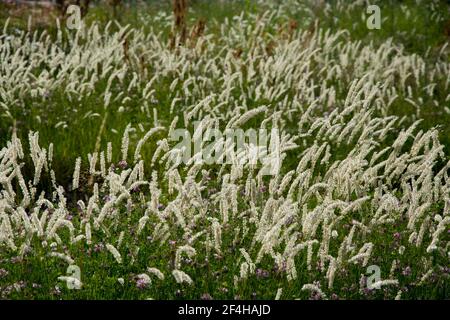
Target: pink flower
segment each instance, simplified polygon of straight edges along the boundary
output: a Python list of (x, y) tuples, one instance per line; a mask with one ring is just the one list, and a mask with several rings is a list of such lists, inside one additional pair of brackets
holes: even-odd
[(119, 160), (118, 166), (122, 168), (123, 169), (125, 169), (127, 166), (127, 162), (125, 160), (121, 160), (120, 162)]
[(202, 295), (200, 299), (203, 300), (211, 300), (213, 299), (211, 295), (208, 293), (206, 293)]

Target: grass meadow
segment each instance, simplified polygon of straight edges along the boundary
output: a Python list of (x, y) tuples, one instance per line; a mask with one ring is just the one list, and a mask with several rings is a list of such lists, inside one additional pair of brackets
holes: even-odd
[[(448, 299), (450, 292), (450, 4), (443, 0), (370, 1), (380, 9), (381, 29), (368, 29), (368, 1), (253, 0), (255, 1), (174, 1), (92, 2), (77, 28), (66, 27), (70, 18), (53, 9), (0, 3), (0, 299)], [(242, 149), (231, 153), (229, 160), (210, 163), (199, 158), (193, 140), (200, 136), (200, 147), (219, 146), (223, 139), (206, 137), (211, 130), (269, 131), (264, 156), (276, 145), (280, 162), (275, 173), (264, 173), (264, 163), (250, 161), (248, 154), (256, 146), (244, 138)], [(173, 136), (182, 129), (189, 137), (190, 158), (178, 164), (182, 152)]]

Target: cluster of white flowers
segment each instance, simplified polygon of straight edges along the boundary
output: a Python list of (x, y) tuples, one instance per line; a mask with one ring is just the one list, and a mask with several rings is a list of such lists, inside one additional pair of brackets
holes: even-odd
[[(219, 37), (204, 36), (194, 48), (180, 47), (176, 53), (168, 49), (156, 34), (122, 26), (118, 32), (101, 35), (96, 26), (81, 30), (70, 42), (71, 50), (64, 51), (45, 34), (0, 36), (0, 58), (2, 62), (0, 72), (0, 114), (8, 116), (16, 100), (28, 94), (35, 98), (62, 86), (69, 97), (89, 96), (96, 83), (105, 78), (104, 106), (108, 113), (112, 101), (120, 101), (125, 108), (131, 99), (127, 92), (138, 92), (143, 111), (155, 122), (145, 135), (142, 123), (125, 127), (118, 157), (129, 164), (124, 170), (111, 169), (113, 155), (112, 144), (76, 158), (71, 191), (80, 188), (80, 171), (85, 164), (91, 177), (101, 177), (101, 182), (91, 182), (84, 198), (76, 203), (82, 214), (76, 223), (67, 218), (71, 211), (66, 190), (55, 181), (53, 143), (46, 149), (40, 146), (38, 133), (29, 134), (29, 154), (25, 154), (21, 141), (15, 134), (0, 150), (0, 245), (14, 251), (31, 245), (33, 238), (63, 246), (61, 228), (68, 229), (71, 242), (85, 241), (90, 247), (103, 236), (107, 249), (118, 263), (122, 264), (122, 242), (134, 241), (127, 233), (132, 230), (161, 244), (173, 237), (178, 237), (172, 273), (177, 283), (193, 284), (192, 278), (183, 271), (183, 255), (193, 259), (201, 250), (209, 256), (220, 256), (227, 252), (224, 239), (233, 239), (233, 246), (243, 254), (236, 261), (236, 284), (251, 276), (264, 258), (270, 257), (279, 270), (284, 270), (289, 281), (297, 279), (296, 257), (305, 249), (308, 271), (317, 260), (330, 290), (337, 276), (350, 264), (368, 265), (376, 248), (370, 237), (372, 230), (383, 225), (399, 226), (404, 216), (407, 226), (405, 236), (414, 247), (424, 247), (431, 256), (423, 256), (426, 261), (432, 261), (432, 253), (449, 256), (449, 242), (445, 238), (450, 221), (450, 160), (445, 155), (436, 130), (418, 131), (421, 100), (416, 94), (432, 96), (432, 88), (440, 82), (448, 92), (450, 81), (450, 62), (439, 58), (431, 72), (423, 58), (408, 54), (389, 40), (378, 47), (350, 41), (345, 31), (296, 30), (289, 39), (281, 36), (271, 54), (266, 54), (267, 30), (282, 17), (282, 9), (267, 12), (261, 16), (241, 16), (223, 23)], [(181, 119), (186, 127), (194, 120), (204, 121), (200, 134), (219, 125), (229, 129), (249, 125), (256, 118), (261, 118), (258, 129), (272, 127), (280, 130), (281, 172), (264, 180), (260, 168), (236, 161), (219, 169), (192, 161), (183, 166), (174, 166), (171, 160), (178, 152), (168, 140)], [(171, 122), (162, 123), (151, 103), (156, 97), (156, 81), (174, 77), (169, 90)], [(390, 115), (389, 108), (399, 96), (405, 96), (417, 112), (404, 119)], [(123, 219), (122, 212), (144, 207), (144, 212), (136, 223)], [(52, 179), (52, 194), (37, 189), (40, 179), (47, 173)], [(29, 155), (34, 165), (34, 177), (24, 177), (23, 166)], [(154, 138), (152, 159), (144, 158), (141, 153), (150, 138)], [(316, 284), (304, 284), (302, 290), (310, 290), (325, 298), (326, 294)], [(133, 77), (127, 89), (118, 94), (112, 88), (124, 83), (124, 76)], [(122, 41), (127, 38), (130, 64), (123, 64)], [(50, 251), (49, 256), (65, 260), (69, 265), (77, 261), (64, 254)], [(142, 58), (153, 66), (151, 79), (145, 69), (138, 72)], [(157, 268), (147, 268), (148, 273), (164, 281), (164, 274)], [(33, 75), (33, 69), (43, 63), (52, 69)], [(444, 205), (437, 219), (431, 207), (436, 203)], [(132, 261), (139, 255), (139, 248), (129, 242), (126, 248), (133, 248)], [(377, 286), (397, 284), (397, 279), (377, 282)], [(150, 283), (150, 277), (144, 273), (138, 276), (146, 283)], [(296, 159), (294, 167), (285, 163), (289, 157)], [(237, 46), (245, 50), (241, 55), (233, 54)], [(276, 294), (277, 300), (283, 294), (280, 287)], [(216, 41), (224, 48), (217, 53)], [(98, 117), (92, 112), (85, 117)], [(129, 225), (119, 227), (124, 220)], [(213, 188), (209, 181), (215, 179)]]

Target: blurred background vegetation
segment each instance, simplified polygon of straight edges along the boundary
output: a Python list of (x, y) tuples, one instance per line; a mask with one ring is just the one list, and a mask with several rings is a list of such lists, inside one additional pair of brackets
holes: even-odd
[[(346, 1), (332, 0), (296, 0), (304, 6), (308, 7), (308, 15), (313, 14), (318, 19), (320, 26), (334, 30), (345, 29), (349, 30), (353, 38), (364, 41), (383, 40), (390, 37), (404, 44), (405, 48), (413, 52), (421, 53), (448, 40), (450, 36), (450, 0), (431, 1), (409, 0), (393, 0), (353, 1), (353, 10), (348, 10), (348, 6), (341, 5)], [(25, 0), (0, 0), (0, 24), (10, 17), (10, 25), (25, 29), (28, 25), (28, 16), (32, 17), (31, 28), (40, 28), (51, 29), (56, 28), (55, 18), (64, 19), (67, 7), (71, 4), (79, 5), (85, 22), (89, 24), (94, 22), (105, 23), (113, 19), (123, 24), (128, 24), (134, 27), (139, 27), (143, 24), (141, 18), (146, 14), (150, 15), (162, 10), (170, 13), (178, 0)], [(244, 12), (258, 13), (267, 9), (266, 4), (271, 3), (273, 7), (292, 2), (297, 2), (290, 0), (275, 0), (269, 1), (247, 0), (183, 0), (189, 8), (187, 19), (193, 19), (222, 20)], [(370, 3), (380, 6), (383, 24), (381, 29), (375, 33), (368, 29), (361, 8), (366, 6)], [(296, 19), (300, 26), (305, 19), (305, 12), (293, 10), (291, 19)], [(437, 21), (433, 15), (435, 11), (440, 11), (447, 19)], [(407, 7), (410, 14), (405, 14), (403, 8)]]

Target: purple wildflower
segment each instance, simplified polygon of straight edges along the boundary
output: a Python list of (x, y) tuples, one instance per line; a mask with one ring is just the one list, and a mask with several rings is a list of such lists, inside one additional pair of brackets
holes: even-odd
[(15, 256), (17, 257), (12, 257), (10, 260), (11, 263), (15, 264), (21, 262), (22, 260), (20, 256)]
[(402, 270), (402, 275), (407, 276), (411, 275), (412, 272), (410, 267), (408, 266), (406, 267)]
[(273, 271), (277, 273), (280, 273), (285, 272), (287, 267), (286, 262), (283, 261), (281, 265), (281, 266), (276, 265), (273, 267)]
[(12, 285), (10, 285), (6, 286), (2, 291), (2, 293), (1, 297), (4, 298), (9, 296), (10, 295), (14, 288)]
[(120, 162), (119, 160), (118, 166), (123, 169), (126, 169), (127, 167), (127, 162), (125, 160), (121, 160)]
[(211, 300), (213, 299), (211, 295), (208, 293), (204, 293), (201, 297), (200, 299), (203, 300)]
[(256, 268), (256, 276), (260, 278), (268, 278), (269, 276), (269, 272), (266, 270), (258, 268), (257, 270)]
[(366, 295), (368, 295), (372, 293), (372, 290), (367, 287), (366, 286), (363, 290), (363, 293)]
[(318, 292), (311, 292), (310, 299), (311, 300), (321, 300), (322, 298), (321, 294)]
[(102, 243), (97, 243), (99, 244), (95, 244), (94, 247), (94, 252), (99, 252), (103, 250), (104, 248), (104, 244)]
[(136, 287), (140, 289), (144, 289), (147, 288), (148, 284), (148, 282), (147, 282), (142, 278), (138, 278), (140, 279), (137, 279), (136, 283)]
[(52, 289), (52, 294), (56, 295), (60, 295), (61, 294), (61, 290), (59, 286), (55, 286), (53, 290)]

